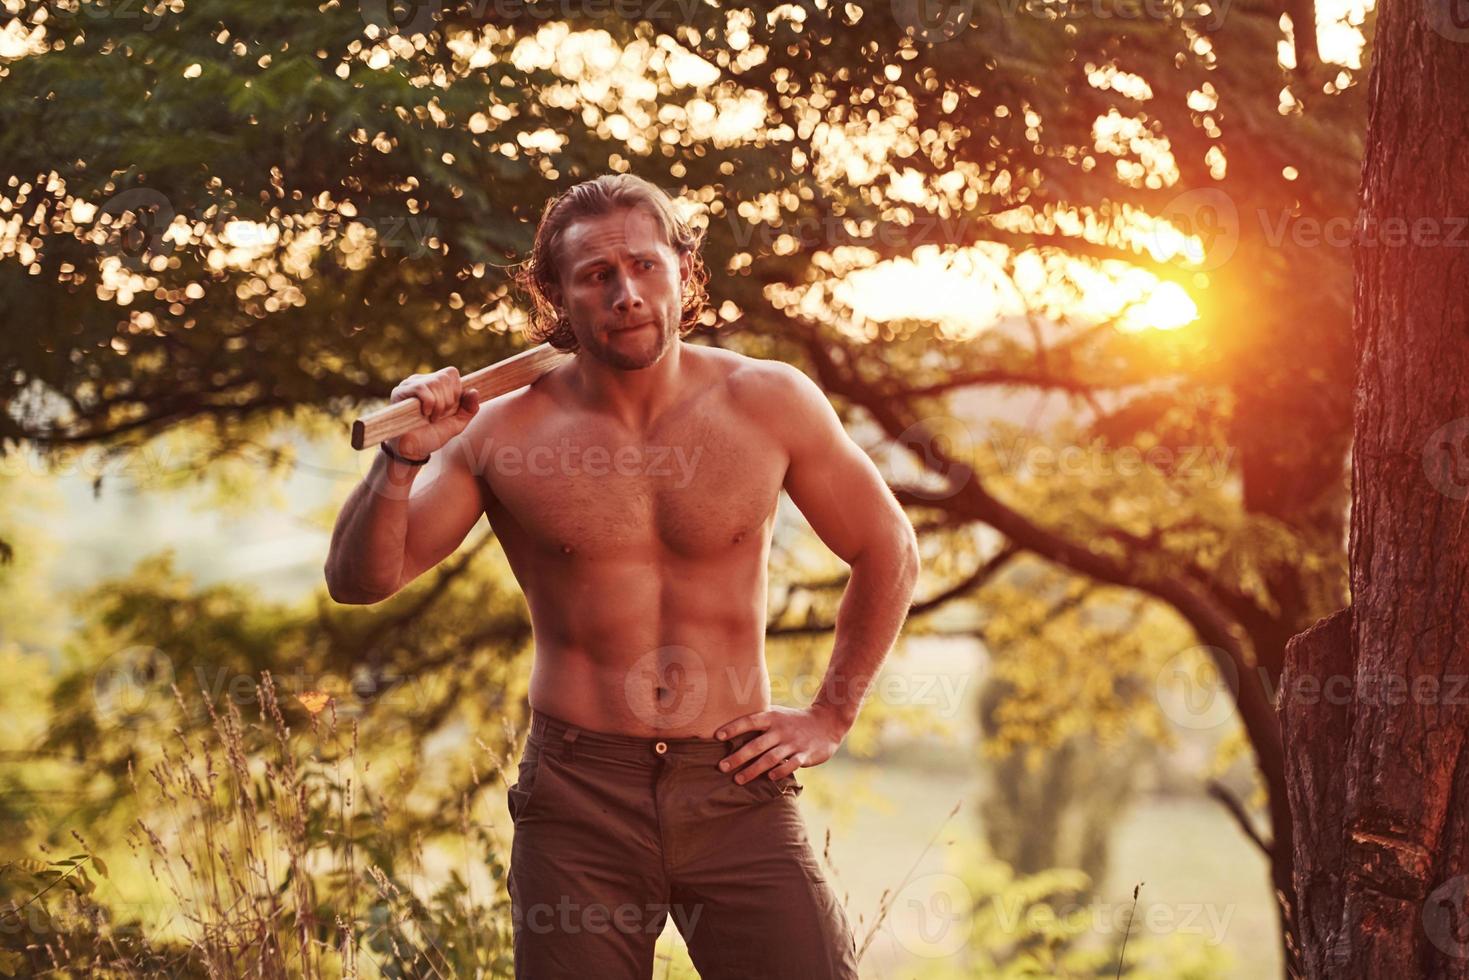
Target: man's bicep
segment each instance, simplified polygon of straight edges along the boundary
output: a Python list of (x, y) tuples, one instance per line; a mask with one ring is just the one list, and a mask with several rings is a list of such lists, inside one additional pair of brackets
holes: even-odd
[(848, 563), (870, 545), (883, 541), (908, 520), (875, 464), (847, 433), (822, 390), (802, 374), (791, 395), (787, 426), (789, 459), (784, 488), (820, 538), (839, 557)]
[(459, 547), (485, 511), (489, 494), (481, 476), (472, 470), (465, 459), (458, 436), (439, 451), (438, 472), (421, 474), (415, 483), (409, 502), (409, 513), (400, 588), (440, 563)]

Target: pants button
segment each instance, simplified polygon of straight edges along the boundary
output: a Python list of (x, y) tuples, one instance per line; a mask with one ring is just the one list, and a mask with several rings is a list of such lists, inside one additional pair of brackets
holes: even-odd
[(668, 747), (666, 742), (662, 741), (658, 741), (654, 747), (656, 752), (661, 755), (666, 753)]

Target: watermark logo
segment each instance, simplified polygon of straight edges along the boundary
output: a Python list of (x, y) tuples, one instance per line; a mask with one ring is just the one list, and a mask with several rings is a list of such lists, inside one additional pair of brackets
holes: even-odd
[(1086, 444), (1053, 445), (1021, 435), (1007, 443), (993, 440), (990, 444), (1003, 473), (1038, 479), (1078, 479), (1090, 476), (1111, 476), (1131, 478), (1150, 473), (1166, 478), (1185, 478), (1215, 488), (1222, 486), (1230, 476), (1234, 447), (1195, 445), (1157, 445), (1144, 449), (1127, 445), (1112, 447), (1099, 437)]
[(1231, 258), (1239, 242), (1240, 230), (1238, 210), (1233, 200), (1223, 191), (1216, 188), (1201, 188), (1184, 192), (1171, 199), (1160, 211), (1147, 241), (1151, 251), (1158, 257), (1180, 254), (1202, 271), (1218, 268)]
[(1441, 951), (1450, 956), (1461, 959), (1469, 958), (1469, 876), (1458, 875), (1443, 883), (1428, 896), (1422, 910), (1422, 921), (1425, 933), (1433, 944)]
[(1456, 43), (1469, 42), (1469, 0), (1423, 0), (1425, 19), (1432, 30), (1449, 41)]
[(441, 6), (440, 0), (361, 0), (360, 11), (364, 23), (385, 33), (396, 33), (409, 36), (428, 33), (434, 28)]
[(175, 678), (174, 664), (166, 654), (152, 646), (139, 645), (126, 648), (114, 654), (101, 664), (94, 675), (92, 689), (94, 704), (99, 718), (116, 724), (128, 724), (146, 712), (150, 706), (168, 695)]
[(109, 228), (109, 239), (114, 237), (124, 266), (135, 272), (146, 271), (153, 257), (163, 252), (164, 235), (174, 220), (175, 211), (166, 195), (152, 188), (134, 188), (114, 195), (100, 206), (96, 218), (98, 226)]
[(914, 40), (934, 44), (945, 42), (956, 37), (973, 22), (974, 0), (892, 0), (892, 11), (895, 22)]
[(117, 0), (111, 3), (103, 4), (85, 0), (42, 0), (30, 15), (30, 24), (45, 23), (51, 33), (59, 33), (68, 21), (101, 23), (109, 21), (123, 23), (146, 20), (141, 29), (147, 33), (156, 30), (166, 15), (171, 12), (168, 4), (151, 5), (135, 0)]
[(1454, 420), (1436, 429), (1428, 438), (1422, 452), (1422, 463), (1425, 475), (1438, 492), (1457, 501), (1469, 498), (1469, 417)]
[(950, 873), (931, 873), (914, 878), (903, 887), (895, 899), (889, 913), (889, 920), (896, 940), (908, 952), (924, 958), (945, 958), (954, 955), (968, 944), (972, 928), (973, 893), (962, 879)]
[[(913, 424), (897, 437), (897, 447), (902, 450), (893, 461), (895, 475), (903, 482), (905, 490), (915, 496), (931, 500), (947, 499), (960, 492), (973, 476), (973, 466), (963, 461), (975, 458), (975, 440), (967, 427), (956, 418), (936, 415)], [(931, 483), (934, 475), (939, 477), (938, 486)], [(928, 478), (929, 483), (919, 483), (920, 477)]]
[(353, 454), (352, 462), (360, 479), (367, 484), (374, 494), (390, 500), (405, 500), (430, 488), (443, 474), (446, 461), (441, 457), (447, 452), (452, 452), (457, 443), (451, 443), (428, 454), (428, 462), (411, 468), (395, 466), (385, 466), (379, 479), (373, 479), (373, 471), (380, 458), (386, 461), (387, 454), (381, 444)]
[(441, 943), (446, 939), (444, 925), (434, 917), (428, 905), (434, 893), (433, 882), (421, 873), (398, 871), (390, 877), (374, 866), (368, 872), (377, 890), (377, 898), (367, 909), (363, 938), (371, 948), (383, 955), (392, 954), (415, 961), (426, 961), (435, 956), (441, 958), (445, 955)]
[(704, 911), (704, 903), (624, 903), (614, 906), (595, 901), (578, 901), (579, 897), (563, 894), (554, 902), (512, 903), (512, 925), (515, 930), (533, 934), (567, 936), (585, 934), (660, 935), (671, 913), (681, 935), (687, 938), (691, 936)]
[[(1238, 670), (1227, 653), (1214, 647), (1196, 646), (1182, 651), (1169, 658), (1155, 676), (1155, 696), (1165, 716), (1180, 726), (1197, 730), (1213, 729), (1226, 722), (1234, 715), (1239, 684)], [(1221, 661), (1224, 665), (1222, 677), (1219, 667)]]
[(1156, 936), (1173, 934), (1197, 937), (1204, 945), (1217, 946), (1225, 941), (1230, 923), (1238, 907), (1234, 904), (1188, 902), (1176, 903), (1150, 902), (1146, 903), (1105, 901), (1032, 903), (1023, 898), (996, 896), (988, 901), (1000, 929), (1011, 934), (1051, 933), (1059, 927), (1078, 929), (1101, 936), (1120, 937), (1135, 932)]
[(656, 729), (675, 728), (688, 725), (698, 718), (708, 700), (709, 692), (709, 675), (704, 659), (696, 650), (683, 646), (671, 645), (657, 648), (639, 658), (628, 670), (624, 682), (624, 692), (627, 705), (638, 720)]

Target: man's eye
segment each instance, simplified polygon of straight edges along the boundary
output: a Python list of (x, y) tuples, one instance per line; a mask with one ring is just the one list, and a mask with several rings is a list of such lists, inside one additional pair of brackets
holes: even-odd
[(656, 261), (654, 260), (648, 259), (643, 261), (644, 267), (650, 270), (656, 267)]
[(599, 282), (604, 281), (608, 273), (605, 271), (599, 271), (593, 274), (593, 280)]

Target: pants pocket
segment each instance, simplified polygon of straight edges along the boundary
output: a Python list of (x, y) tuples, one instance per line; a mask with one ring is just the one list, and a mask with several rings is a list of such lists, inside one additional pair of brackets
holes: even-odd
[(767, 774), (763, 773), (748, 782), (740, 786), (741, 789), (761, 800), (775, 799), (783, 796), (793, 798), (799, 796), (804, 789), (792, 774), (777, 780), (771, 780)]
[(518, 824), (524, 817), (532, 801), (536, 796), (535, 792), (542, 769), (543, 754), (540, 746), (533, 741), (527, 741), (523, 757), (519, 764), (517, 781), (507, 789), (507, 801), (512, 825)]

